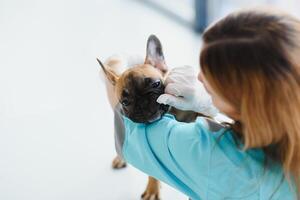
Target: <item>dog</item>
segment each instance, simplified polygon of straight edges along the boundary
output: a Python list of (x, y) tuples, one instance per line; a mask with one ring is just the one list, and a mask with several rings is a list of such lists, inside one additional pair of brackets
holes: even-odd
[[(198, 116), (203, 116), (202, 114), (189, 111), (183, 111), (173, 108), (171, 108), (167, 105), (158, 104), (156, 101), (159, 96), (164, 93), (165, 86), (164, 81), (168, 71), (168, 68), (166, 64), (161, 43), (159, 39), (154, 35), (150, 35), (147, 42), (146, 55), (144, 62), (131, 66), (124, 70), (120, 70), (124, 67), (121, 60), (117, 57), (111, 57), (103, 64), (98, 58), (97, 60), (101, 66), (106, 78), (106, 88), (108, 97), (112, 108), (119, 104), (124, 115), (133, 121), (139, 123), (151, 123), (161, 118), (165, 113), (169, 113), (175, 116), (176, 120), (186, 122), (190, 122), (195, 121)], [(152, 177), (149, 177), (147, 186), (144, 193), (140, 196), (144, 200), (156, 200), (160, 199), (160, 185), (159, 181)], [(116, 169), (122, 168), (126, 166), (126, 162), (120, 157), (118, 156), (113, 160), (112, 167)]]

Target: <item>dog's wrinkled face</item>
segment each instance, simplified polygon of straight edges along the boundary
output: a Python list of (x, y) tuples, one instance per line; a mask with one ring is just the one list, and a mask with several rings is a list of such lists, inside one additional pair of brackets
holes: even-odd
[(159, 119), (167, 112), (169, 107), (165, 105), (158, 104), (156, 101), (159, 96), (164, 93), (164, 83), (163, 85), (164, 76), (167, 70), (165, 63), (161, 44), (157, 37), (153, 35), (151, 35), (148, 40), (147, 45), (147, 53), (145, 63), (131, 67), (122, 74), (118, 76), (111, 71), (103, 68), (107, 77), (115, 87), (115, 93), (118, 100), (122, 107), (125, 116), (131, 119), (132, 121), (140, 123), (150, 123)]
[(116, 90), (119, 95), (119, 101), (121, 104), (125, 115), (133, 121), (141, 123), (149, 123), (161, 118), (162, 115), (168, 111), (168, 106), (159, 104), (156, 101), (159, 96), (164, 93), (163, 77), (161, 73), (156, 69), (152, 66), (148, 64), (145, 64), (134, 67), (126, 72), (121, 76), (120, 81), (116, 86)]

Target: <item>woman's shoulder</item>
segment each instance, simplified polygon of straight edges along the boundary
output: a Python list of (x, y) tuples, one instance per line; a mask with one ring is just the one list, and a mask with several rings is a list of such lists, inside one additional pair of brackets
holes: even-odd
[(210, 118), (206, 117), (198, 117), (196, 121), (197, 123), (201, 124), (202, 128), (209, 132), (214, 133), (214, 134), (226, 131), (231, 132), (231, 130), (229, 126), (227, 125)]

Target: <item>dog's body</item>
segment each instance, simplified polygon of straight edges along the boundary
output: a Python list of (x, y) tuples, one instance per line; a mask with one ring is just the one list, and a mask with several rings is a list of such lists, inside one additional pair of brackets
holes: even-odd
[[(124, 63), (119, 57), (111, 57), (103, 64), (98, 60), (107, 78), (105, 82), (106, 84), (107, 93), (112, 109), (114, 109), (119, 104), (122, 109), (123, 114), (133, 121), (140, 123), (150, 123), (161, 118), (164, 113), (168, 112), (174, 115), (178, 121), (188, 122), (192, 122), (201, 114), (190, 111), (181, 111), (174, 108), (170, 108), (167, 106), (158, 104), (156, 100), (160, 95), (164, 93), (164, 88), (163, 81), (167, 72), (167, 68), (163, 55), (161, 43), (156, 36), (151, 35), (148, 40), (147, 45), (147, 55), (144, 63), (139, 63), (124, 70)], [(159, 199), (159, 181), (149, 176), (148, 184), (146, 189), (142, 196), (142, 200), (155, 200)], [(119, 155), (113, 160), (113, 168), (122, 168), (127, 165)]]

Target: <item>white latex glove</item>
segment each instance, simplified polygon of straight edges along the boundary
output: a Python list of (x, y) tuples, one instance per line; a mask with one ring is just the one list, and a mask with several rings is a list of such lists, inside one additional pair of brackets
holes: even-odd
[(183, 67), (178, 67), (171, 70), (168, 75), (165, 81), (166, 88), (165, 89), (165, 94), (162, 94), (157, 100), (158, 103), (163, 104), (167, 104), (181, 110), (188, 110), (197, 112), (209, 116), (213, 117), (218, 114), (218, 110), (213, 106), (212, 101), (210, 95), (206, 91), (202, 83), (198, 80), (197, 75), (194, 69), (190, 66), (181, 66)]

